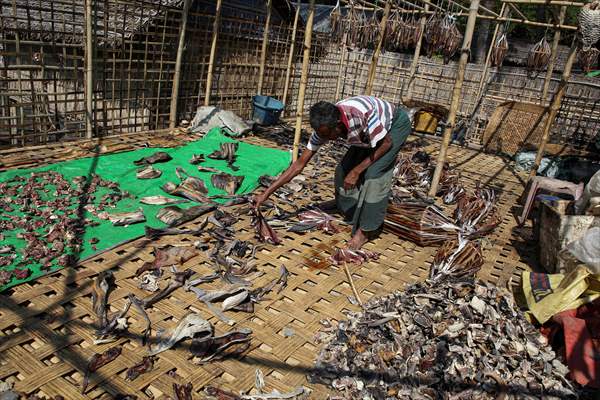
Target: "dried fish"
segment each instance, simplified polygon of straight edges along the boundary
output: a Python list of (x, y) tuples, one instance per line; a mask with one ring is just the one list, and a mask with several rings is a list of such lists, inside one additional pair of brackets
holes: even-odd
[(262, 371), (263, 370), (261, 370), (257, 368), (255, 372), (255, 387), (259, 393), (263, 393), (263, 391), (265, 387), (264, 375)]
[(211, 204), (193, 206), (186, 209), (182, 209), (177, 206), (168, 206), (161, 209), (157, 214), (157, 219), (171, 227), (179, 225), (192, 220), (215, 209), (217, 205)]
[(377, 253), (365, 250), (357, 250), (336, 248), (335, 252), (330, 258), (331, 262), (337, 265), (345, 263), (363, 264), (363, 262), (367, 262), (371, 260), (376, 260), (379, 258), (379, 254)]
[(579, 49), (577, 55), (579, 64), (584, 73), (589, 73), (592, 69), (594, 64), (596, 64), (598, 60), (598, 55), (600, 54), (600, 50), (592, 46), (589, 50)]
[(221, 143), (220, 150), (216, 150), (207, 157), (212, 158), (210, 159), (226, 160), (228, 165), (231, 169), (235, 171), (240, 169), (232, 164), (236, 161), (236, 153), (238, 146), (238, 142), (230, 142), (228, 143)]
[(549, 43), (547, 41), (545, 35), (540, 41), (533, 45), (529, 52), (527, 63), (527, 68), (532, 72), (536, 73), (544, 70), (548, 65), (551, 55), (551, 51)]
[(334, 234), (339, 232), (341, 230), (333, 223), (337, 220), (330, 215), (320, 210), (310, 210), (299, 214), (299, 222), (288, 229), (288, 231), (295, 232), (304, 232), (319, 229), (325, 231), (323, 232)]
[(277, 178), (270, 176), (264, 175), (259, 177), (258, 181), (261, 186), (266, 188), (270, 187), (275, 180)]
[(285, 393), (281, 393), (275, 390), (270, 393), (265, 393), (250, 395), (242, 395), (241, 398), (243, 400), (265, 400), (288, 399), (294, 399), (300, 396), (307, 396), (312, 391), (304, 386), (300, 386), (291, 392)]
[(121, 354), (122, 348), (121, 346), (116, 346), (110, 348), (104, 352), (100, 354), (94, 354), (90, 359), (88, 363), (82, 385), (81, 393), (85, 393), (86, 389), (88, 385), (90, 375), (98, 370), (98, 369), (114, 360)]
[(252, 220), (252, 224), (255, 230), (257, 239), (261, 242), (267, 242), (271, 244), (277, 245), (281, 243), (281, 241), (273, 229), (269, 225), (266, 221), (259, 209), (255, 209), (251, 212), (253, 213)]
[(172, 160), (172, 158), (168, 153), (164, 152), (160, 151), (162, 152), (157, 152), (147, 157), (145, 157), (135, 161), (134, 162), (135, 165), (148, 165), (158, 163), (167, 162), (171, 160)]
[(153, 270), (153, 271), (145, 274), (141, 276), (139, 286), (142, 289), (151, 292), (155, 292), (159, 290), (158, 278), (161, 276), (157, 273), (161, 270)]
[(218, 400), (241, 400), (241, 397), (233, 393), (225, 391), (221, 389), (211, 386), (206, 386), (204, 390), (204, 391), (207, 396), (211, 396), (211, 398)]
[(140, 203), (144, 204), (153, 205), (157, 205), (178, 204), (187, 202), (187, 200), (177, 199), (170, 198), (165, 196), (158, 195), (156, 196), (150, 196), (144, 197), (140, 199)]
[(185, 316), (171, 333), (168, 338), (161, 340), (154, 348), (150, 350), (149, 354), (154, 355), (158, 354), (174, 346), (178, 342), (186, 338), (192, 338), (200, 333), (203, 336), (208, 335), (212, 336), (213, 332), (213, 328), (211, 324), (205, 320), (198, 314), (190, 313)]
[(506, 55), (508, 51), (509, 47), (506, 35), (505, 33), (502, 33), (495, 42), (492, 49), (490, 62), (493, 67), (499, 67), (501, 66)]
[(3, 245), (5, 246), (0, 246), (0, 254), (9, 254), (14, 252), (15, 251), (15, 247), (12, 245)]
[(229, 195), (234, 195), (240, 186), (243, 180), (244, 180), (244, 176), (235, 176), (225, 173), (219, 173), (211, 176), (211, 182), (213, 186), (219, 189), (225, 190)]
[[(233, 350), (235, 354), (239, 354), (239, 349), (247, 349), (247, 346), (251, 340), (251, 336), (252, 331), (249, 329), (241, 329), (239, 330), (229, 332), (221, 336), (212, 336), (193, 339), (190, 350), (193, 355), (198, 358), (197, 362), (202, 363), (223, 358), (226, 350), (230, 351)], [(238, 348), (236, 349), (232, 349), (232, 347)]]
[(146, 324), (143, 332), (142, 333), (143, 337), (142, 338), (142, 346), (146, 345), (148, 341), (149, 336), (151, 332), (151, 322), (144, 308), (144, 303), (133, 295), (131, 293), (128, 297), (134, 307), (143, 317)]
[(94, 344), (100, 344), (114, 342), (118, 338), (121, 333), (127, 329), (127, 322), (126, 318), (124, 318), (129, 309), (131, 304), (129, 299), (125, 304), (123, 308), (120, 312), (114, 314), (113, 317), (108, 320), (105, 326), (101, 326), (96, 332), (95, 335)]
[(192, 391), (193, 387), (191, 383), (183, 384), (181, 385), (173, 382), (174, 400), (192, 400)]
[(226, 311), (232, 309), (249, 300), (250, 296), (249, 291), (243, 290), (238, 293), (232, 296), (225, 299), (222, 304), (222, 311)]
[(100, 329), (106, 326), (107, 322), (107, 306), (108, 292), (111, 286), (114, 282), (114, 279), (112, 271), (108, 270), (100, 272), (94, 281), (94, 285), (92, 291), (92, 307), (97, 318), (98, 322), (98, 328)]
[(108, 218), (114, 226), (126, 226), (138, 223), (147, 221), (141, 208), (138, 211), (132, 212), (117, 213), (113, 214), (108, 214)]
[(211, 167), (202, 166), (198, 166), (197, 169), (200, 172), (217, 173), (221, 172), (221, 171), (215, 168)]
[(189, 164), (195, 165), (199, 164), (205, 161), (206, 160), (204, 154), (193, 154), (189, 162), (191, 163)]
[(155, 259), (153, 261), (144, 263), (136, 272), (136, 276), (140, 275), (144, 272), (152, 270), (157, 270), (164, 267), (177, 265), (181, 265), (189, 260), (198, 254), (197, 250), (192, 246), (172, 246), (168, 245), (163, 248), (159, 248), (155, 247), (154, 250)]
[(459, 237), (458, 242), (452, 240), (445, 243), (439, 248), (434, 258), (430, 274), (430, 278), (435, 281), (449, 277), (454, 278), (458, 278), (467, 276), (474, 277), (483, 264), (483, 257), (479, 243)]
[(134, 380), (142, 374), (151, 371), (153, 368), (155, 358), (151, 356), (144, 356), (142, 360), (138, 363), (128, 369), (126, 373), (126, 379), (130, 381)]
[(153, 179), (161, 176), (162, 175), (162, 171), (154, 168), (150, 165), (140, 169), (136, 172), (136, 177), (139, 179)]
[(172, 195), (183, 197), (190, 200), (202, 203), (210, 203), (209, 199), (206, 197), (208, 190), (203, 180), (197, 177), (191, 176), (181, 168), (179, 166), (176, 170), (177, 175), (181, 181), (179, 185), (169, 182), (165, 183), (161, 188), (165, 192)]
[(184, 286), (186, 282), (194, 273), (191, 269), (187, 269), (182, 272), (175, 272), (169, 283), (169, 284), (166, 288), (159, 292), (146, 299), (142, 300), (143, 308), (148, 308), (157, 302), (168, 296), (177, 289)]
[(287, 286), (288, 282), (289, 272), (286, 267), (283, 264), (280, 268), (280, 275), (277, 281), (276, 280), (276, 285), (279, 285), (279, 290), (278, 288), (277, 293), (281, 293)]

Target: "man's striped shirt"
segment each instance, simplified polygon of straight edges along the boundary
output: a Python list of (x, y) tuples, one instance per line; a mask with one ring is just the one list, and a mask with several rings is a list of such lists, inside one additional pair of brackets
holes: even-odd
[[(391, 126), (395, 107), (391, 103), (372, 96), (356, 96), (341, 101), (336, 104), (341, 113), (341, 121), (346, 126), (348, 134), (346, 139), (348, 144), (352, 146), (367, 147), (374, 148), (380, 140), (386, 136)], [(315, 132), (313, 132), (306, 147), (312, 151), (316, 151), (326, 142)]]

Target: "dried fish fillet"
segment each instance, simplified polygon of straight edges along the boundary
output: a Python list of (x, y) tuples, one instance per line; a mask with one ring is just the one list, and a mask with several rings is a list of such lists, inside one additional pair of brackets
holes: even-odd
[(288, 231), (295, 232), (304, 232), (318, 229), (328, 233), (336, 234), (341, 230), (333, 223), (337, 220), (330, 215), (320, 210), (310, 210), (299, 214), (299, 219), (300, 221), (288, 229)]
[(189, 260), (198, 254), (198, 251), (192, 246), (186, 246), (182, 247), (169, 245), (163, 248), (159, 248), (155, 247), (154, 250), (155, 259), (153, 261), (144, 263), (136, 272), (136, 277), (146, 271), (155, 270), (166, 267), (176, 265), (181, 265)]
[(138, 211), (132, 212), (117, 213), (113, 214), (108, 214), (108, 218), (114, 226), (126, 226), (138, 223), (147, 221), (141, 208)]
[(220, 150), (215, 151), (208, 156), (209, 158), (221, 160), (226, 160), (228, 165), (231, 169), (235, 171), (240, 169), (232, 164), (236, 161), (236, 152), (238, 147), (238, 143), (233, 143), (222, 143), (220, 146)]
[(183, 384), (181, 384), (173, 383), (174, 399), (175, 400), (192, 400), (192, 393), (193, 387), (191, 383)]
[(157, 163), (166, 162), (172, 160), (172, 158), (168, 153), (164, 152), (156, 152), (150, 156), (142, 158), (133, 162), (136, 165), (148, 165)]
[(166, 224), (170, 227), (176, 226), (192, 220), (206, 213), (214, 210), (217, 206), (211, 204), (194, 206), (184, 209), (177, 206), (168, 206), (159, 210), (156, 217), (162, 222)]
[(103, 366), (109, 363), (117, 358), (121, 354), (122, 348), (121, 346), (116, 346), (110, 348), (104, 352), (100, 354), (94, 354), (90, 359), (86, 368), (84, 379), (82, 384), (82, 388), (81, 393), (85, 393), (89, 380), (89, 376)]
[(207, 335), (213, 335), (213, 328), (210, 323), (197, 314), (190, 313), (185, 316), (171, 333), (168, 338), (162, 340), (148, 353), (151, 355), (156, 355), (174, 346), (178, 342), (186, 338), (192, 338), (198, 334)]
[(203, 180), (197, 177), (190, 176), (183, 169), (178, 167), (175, 172), (181, 181), (179, 185), (169, 182), (165, 183), (161, 188), (165, 192), (172, 195), (183, 197), (190, 200), (203, 203), (210, 203), (209, 199), (206, 197), (208, 190)]
[(158, 195), (156, 196), (150, 196), (144, 197), (140, 199), (140, 203), (150, 205), (157, 205), (178, 204), (187, 202), (187, 200), (178, 199), (174, 199), (169, 197)]
[(136, 172), (136, 177), (139, 179), (153, 179), (161, 176), (163, 172), (154, 168), (150, 165), (149, 165), (145, 167), (140, 169)]
[(134, 380), (142, 374), (150, 371), (153, 369), (154, 361), (154, 357), (150, 356), (144, 356), (142, 360), (138, 363), (128, 369), (126, 373), (126, 379), (130, 381)]
[(276, 245), (282, 243), (278, 236), (275, 232), (269, 225), (262, 214), (259, 209), (253, 209), (252, 224), (255, 230), (257, 239), (261, 242), (267, 242)]
[(244, 179), (244, 176), (235, 176), (225, 173), (219, 173), (211, 176), (211, 182), (213, 186), (219, 189), (225, 190), (229, 195), (234, 195), (240, 186)]

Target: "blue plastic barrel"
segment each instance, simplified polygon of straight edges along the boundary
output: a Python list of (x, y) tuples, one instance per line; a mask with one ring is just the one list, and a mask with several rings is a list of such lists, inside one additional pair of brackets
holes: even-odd
[(280, 115), (284, 108), (284, 104), (280, 101), (274, 98), (267, 96), (257, 95), (252, 97), (253, 103), (253, 120), (260, 125), (272, 125), (278, 122)]

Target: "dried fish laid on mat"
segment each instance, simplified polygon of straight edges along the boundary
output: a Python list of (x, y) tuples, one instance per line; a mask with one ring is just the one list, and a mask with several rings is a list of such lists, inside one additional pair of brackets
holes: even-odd
[(206, 161), (204, 154), (193, 154), (189, 162), (191, 163), (189, 164), (195, 165), (199, 164), (205, 161)]
[(592, 70), (594, 65), (597, 64), (600, 51), (596, 48), (592, 47), (589, 50), (579, 49), (577, 54), (579, 66), (580, 66), (584, 73), (588, 73)]
[(269, 225), (262, 214), (260, 210), (253, 208), (255, 209), (251, 209), (252, 217), (251, 223), (255, 230), (256, 238), (261, 242), (265, 242), (276, 245), (282, 243), (278, 236), (275, 232)]
[[(545, 70), (548, 65), (551, 55), (551, 51), (550, 46), (547, 41), (545, 35), (542, 39), (531, 47), (527, 60), (527, 67), (530, 72), (535, 73)], [(535, 76), (536, 74), (532, 75)]]
[(172, 158), (168, 153), (164, 152), (156, 152), (150, 156), (142, 158), (133, 162), (136, 165), (148, 165), (158, 163), (167, 162), (171, 160), (172, 160)]
[(105, 326), (101, 326), (95, 333), (95, 337), (93, 342), (95, 345), (113, 342), (117, 340), (127, 329), (128, 325), (125, 317), (131, 305), (131, 301), (127, 300), (121, 312), (117, 312), (106, 322)]
[(171, 235), (189, 234), (190, 235), (200, 235), (204, 230), (208, 222), (208, 219), (206, 219), (196, 228), (190, 229), (170, 228), (172, 227), (162, 228), (154, 228), (147, 226), (145, 228), (145, 237), (152, 240), (162, 236)]
[(315, 230), (323, 230), (324, 232), (334, 234), (340, 232), (340, 228), (333, 223), (337, 220), (330, 215), (318, 209), (303, 212), (299, 214), (299, 219), (300, 221), (288, 229), (288, 231), (295, 232), (305, 232)]
[(174, 400), (191, 400), (193, 399), (192, 394), (193, 387), (191, 382), (190, 382), (186, 384), (181, 384), (173, 383)]
[(141, 375), (152, 370), (154, 365), (155, 357), (149, 356), (144, 356), (142, 360), (138, 363), (131, 367), (126, 371), (126, 380), (132, 381)]
[(212, 336), (193, 339), (190, 349), (191, 353), (197, 358), (193, 361), (198, 364), (221, 359), (242, 355), (249, 348), (250, 344), (252, 331), (249, 329), (241, 329), (229, 332), (220, 336)]
[(193, 338), (197, 335), (204, 336), (213, 336), (213, 329), (212, 325), (197, 314), (191, 313), (184, 316), (175, 328), (168, 336), (169, 337), (162, 338), (156, 346), (150, 350), (149, 355), (152, 356), (160, 353), (171, 348), (180, 341), (187, 338)]
[(210, 200), (207, 198), (208, 190), (203, 180), (197, 177), (190, 176), (186, 171), (179, 167), (178, 166), (176, 173), (181, 182), (179, 186), (171, 182), (166, 183), (160, 188), (164, 191), (169, 194), (185, 198), (194, 201), (202, 203), (210, 203)]
[(493, 67), (500, 67), (502, 64), (507, 54), (509, 47), (506, 35), (504, 32), (496, 40), (493, 46), (490, 59), (490, 62)]
[(142, 317), (144, 319), (145, 325), (144, 331), (142, 333), (142, 339), (141, 341), (143, 347), (148, 343), (148, 339), (150, 335), (151, 331), (151, 322), (144, 308), (143, 302), (130, 293), (128, 297), (131, 303), (136, 310)]
[(272, 184), (276, 179), (276, 177), (264, 175), (263, 175), (259, 177), (258, 181), (261, 186), (267, 188), (271, 186)]
[(348, 320), (341, 321), (335, 330), (320, 335), (325, 342), (319, 354), (310, 380), (326, 384), (343, 394), (343, 399), (497, 399), (499, 395), (505, 398), (534, 399), (575, 399), (577, 394), (565, 378), (568, 368), (562, 364), (543, 338), (518, 309), (511, 294), (490, 284), (477, 281), (442, 280), (438, 282), (419, 283), (407, 286), (404, 291), (372, 299), (365, 304), (362, 312), (347, 314)]
[(92, 307), (97, 318), (99, 329), (107, 325), (107, 307), (108, 293), (114, 282), (114, 277), (112, 271), (108, 270), (99, 273), (94, 282), (92, 290)]
[(150, 205), (164, 205), (175, 204), (186, 203), (187, 201), (188, 200), (178, 199), (174, 199), (169, 197), (158, 195), (154, 196), (150, 196), (144, 197), (140, 199), (140, 203)]
[(103, 366), (113, 361), (121, 354), (122, 350), (122, 346), (115, 346), (110, 348), (104, 352), (100, 354), (94, 354), (88, 362), (83, 380), (81, 393), (85, 393), (88, 385), (90, 375), (95, 372)]
[(194, 273), (191, 269), (187, 269), (179, 273), (176, 269), (167, 287), (151, 296), (141, 301), (143, 308), (148, 308), (159, 301), (167, 297), (172, 293), (179, 288), (184, 287), (187, 281)]
[(158, 170), (154, 168), (150, 165), (140, 169), (136, 172), (136, 175), (137, 179), (152, 179), (160, 177), (162, 175), (162, 171)]
[(183, 209), (177, 206), (168, 206), (161, 209), (156, 215), (157, 219), (171, 227), (179, 225), (192, 220), (198, 217), (216, 209), (216, 205), (212, 204), (204, 204)]
[(480, 246), (477, 242), (468, 240), (460, 237), (458, 241), (447, 241), (437, 250), (430, 272), (430, 279), (437, 281), (446, 278), (451, 278), (453, 279), (465, 277), (474, 277), (484, 263), (483, 255)]
[(147, 221), (141, 208), (134, 212), (125, 212), (121, 213), (107, 214), (107, 217), (110, 222), (112, 222), (113, 226), (128, 226), (137, 223), (143, 222)]
[(219, 173), (211, 175), (211, 182), (214, 187), (225, 191), (230, 195), (234, 195), (240, 186), (244, 179), (244, 176), (235, 176), (225, 173)]
[(144, 272), (154, 270), (159, 270), (162, 268), (177, 265), (181, 265), (200, 253), (192, 246), (174, 246), (168, 245), (162, 248), (154, 247), (154, 255), (155, 257), (153, 261), (144, 263), (136, 272), (136, 276), (140, 276)]
[(159, 270), (154, 270), (145, 274), (140, 277), (139, 288), (151, 292), (157, 292), (160, 288), (159, 283), (160, 275)]
[(238, 148), (238, 143), (228, 143), (222, 143), (220, 146), (220, 150), (216, 150), (207, 157), (213, 159), (222, 160), (226, 160), (228, 165), (232, 170), (237, 171), (239, 168), (233, 165), (236, 159), (236, 152)]
[(336, 248), (335, 252), (330, 258), (331, 262), (336, 265), (347, 263), (361, 264), (368, 261), (372, 260), (376, 260), (380, 257), (378, 253), (362, 249), (360, 250), (346, 249)]
[(457, 224), (445, 215), (441, 209), (435, 205), (413, 200), (396, 204), (392, 204), (388, 207), (387, 214), (384, 221), (384, 230), (393, 233), (402, 238), (413, 242), (421, 246), (429, 246), (440, 245), (448, 240), (456, 239), (461, 229)]

